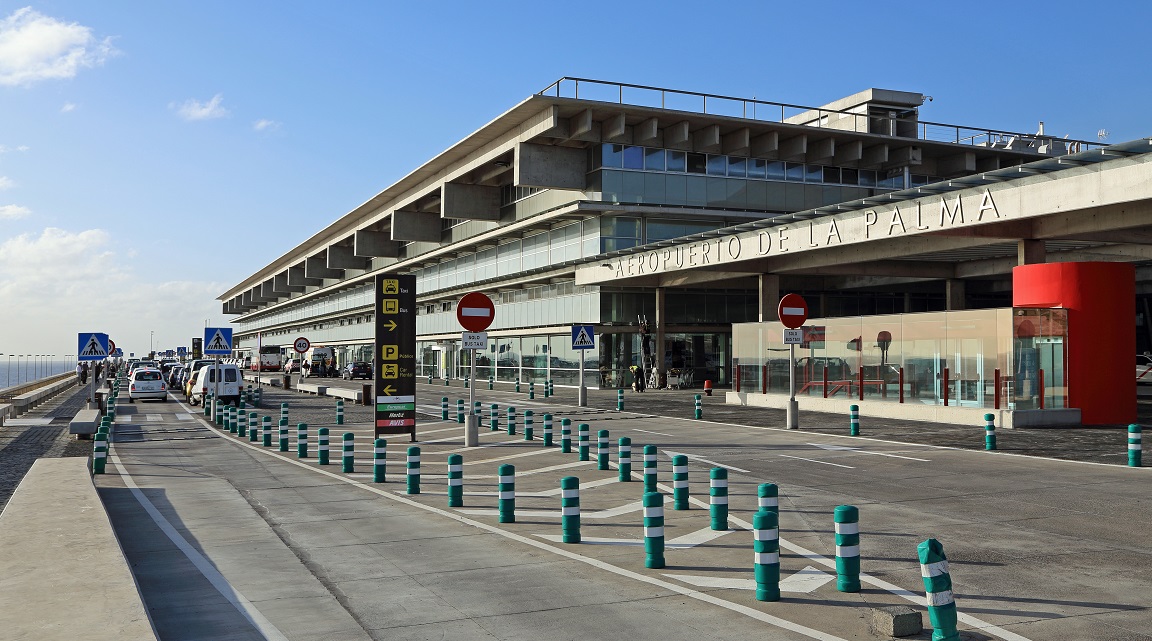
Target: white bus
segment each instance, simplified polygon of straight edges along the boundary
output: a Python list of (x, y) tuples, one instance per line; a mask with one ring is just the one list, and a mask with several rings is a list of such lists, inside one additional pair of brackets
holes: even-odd
[(251, 367), (252, 371), (269, 372), (281, 370), (282, 351), (279, 345), (261, 345), (259, 349), (259, 358), (252, 361)]

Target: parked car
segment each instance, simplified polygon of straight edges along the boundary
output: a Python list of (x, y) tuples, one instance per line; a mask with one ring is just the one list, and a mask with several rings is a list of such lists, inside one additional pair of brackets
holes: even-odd
[(341, 372), (341, 379), (346, 379), (350, 380), (356, 378), (372, 379), (372, 366), (369, 362), (355, 361), (345, 365)]
[(200, 369), (189, 386), (189, 404), (196, 405), (201, 404), (209, 393), (216, 393), (220, 402), (231, 405), (239, 405), (242, 378), (239, 366), (232, 364), (222, 364), (218, 366), (212, 365), (205, 366)]
[(1145, 354), (1138, 354), (1136, 357), (1136, 381), (1138, 385), (1152, 385), (1152, 356)]
[(162, 401), (167, 401), (167, 386), (163, 379), (163, 374), (159, 369), (151, 368), (139, 368), (131, 374), (129, 385), (129, 402), (134, 403), (136, 399), (156, 399)]
[(181, 365), (174, 365), (169, 370), (166, 380), (170, 388), (178, 388), (179, 384), (178, 382), (181, 374), (185, 370), (185, 366)]
[(287, 361), (284, 367), (284, 371), (287, 373), (300, 373), (301, 359), (297, 358), (294, 358)]

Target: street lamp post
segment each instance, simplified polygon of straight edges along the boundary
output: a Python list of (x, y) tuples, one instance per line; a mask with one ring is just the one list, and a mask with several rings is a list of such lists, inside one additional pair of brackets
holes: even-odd
[(7, 382), (5, 387), (11, 387), (11, 359), (14, 355), (8, 354)]

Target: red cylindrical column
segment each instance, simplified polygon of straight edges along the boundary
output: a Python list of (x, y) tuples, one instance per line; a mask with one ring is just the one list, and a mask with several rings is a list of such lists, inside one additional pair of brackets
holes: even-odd
[(899, 403), (904, 403), (904, 368), (902, 367), (898, 369), (899, 375)]
[(864, 371), (862, 365), (858, 373), (858, 385), (859, 383), (858, 398), (860, 401), (864, 400)]
[(1038, 383), (1039, 405), (1039, 409), (1045, 409), (1045, 373), (1043, 369), (1038, 369)]
[(949, 368), (943, 368), (943, 404), (946, 408), (949, 403), (949, 389), (950, 385), (949, 378)]
[(994, 409), (1000, 409), (1001, 405), (1001, 376), (1000, 369), (996, 368), (994, 371)]
[(762, 378), (762, 393), (767, 395), (768, 385), (769, 366), (767, 363), (763, 365)]
[(823, 398), (828, 398), (828, 370), (826, 365), (823, 370), (822, 385), (823, 394)]

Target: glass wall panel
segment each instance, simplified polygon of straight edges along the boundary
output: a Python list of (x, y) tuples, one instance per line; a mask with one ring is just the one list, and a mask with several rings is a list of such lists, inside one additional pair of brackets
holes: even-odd
[(665, 150), (653, 148), (645, 148), (644, 153), (644, 169), (650, 171), (665, 171), (666, 167), (665, 158)]
[(707, 174), (714, 176), (727, 176), (727, 156), (721, 155), (708, 155), (707, 160)]
[(693, 153), (687, 153), (687, 172), (695, 174), (704, 174), (707, 170), (707, 158), (705, 154)]
[(728, 157), (728, 176), (733, 177), (744, 177), (748, 174), (747, 169), (748, 163), (746, 158), (738, 157)]
[(805, 170), (805, 165), (798, 163), (786, 163), (785, 176), (787, 180), (800, 182), (804, 180)]
[(682, 151), (666, 150), (666, 159), (667, 171), (672, 172), (686, 172), (686, 154)]
[(623, 145), (613, 144), (603, 144), (601, 148), (602, 152), (601, 161), (602, 166), (607, 167), (618, 168), (622, 167), (623, 149)]
[(521, 271), (522, 244), (520, 239), (503, 242), (498, 246), (498, 261), (497, 270), (499, 276), (513, 275)]
[(767, 178), (767, 161), (759, 158), (750, 158), (747, 163), (747, 176), (750, 178)]
[(768, 180), (786, 180), (786, 164), (781, 161), (769, 161), (766, 166), (767, 176)]
[(637, 146), (624, 146), (622, 161), (624, 169), (644, 169), (644, 148)]

